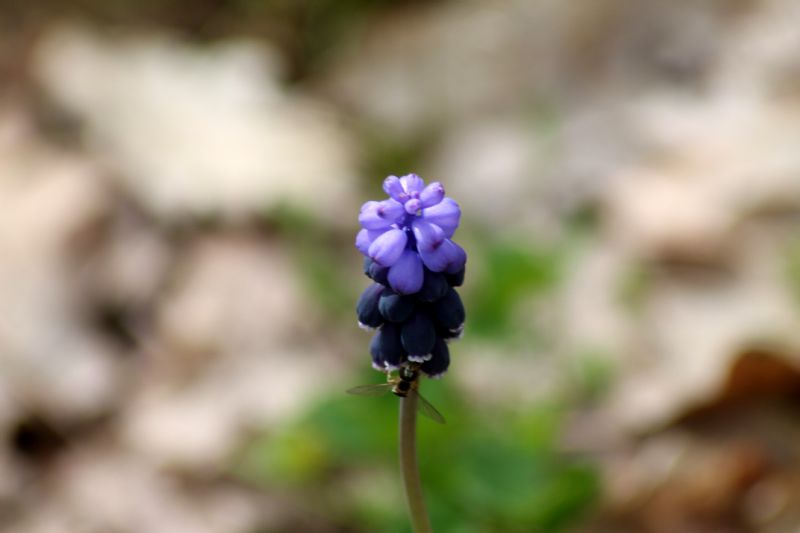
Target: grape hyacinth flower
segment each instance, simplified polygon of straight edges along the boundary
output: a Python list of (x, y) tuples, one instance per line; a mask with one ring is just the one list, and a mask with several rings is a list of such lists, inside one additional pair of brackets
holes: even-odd
[(389, 198), (381, 201), (368, 201), (362, 206), (358, 219), (362, 227), (355, 239), (356, 248), (365, 256), (364, 273), (375, 282), (363, 292), (357, 306), (358, 321), (363, 328), (379, 328), (370, 347), (373, 367), (382, 372), (397, 370), (412, 364), (429, 377), (440, 377), (448, 369), (450, 358), (447, 340), (460, 336), (465, 318), (464, 308), (458, 293), (453, 289), (463, 283), (467, 254), (452, 238), (460, 222), (461, 211), (457, 203), (445, 195), (444, 186), (436, 181), (428, 185), (416, 174), (409, 174), (401, 177), (389, 176), (382, 185)]
[[(388, 383), (361, 386), (350, 389), (349, 393), (374, 395), (390, 390), (400, 398), (400, 464), (411, 521), (415, 533), (429, 533), (431, 528), (425, 507), (416, 459), (416, 409), (438, 422), (445, 423), (442, 415), (418, 393), (421, 375), (438, 378), (446, 372), (451, 361), (447, 341), (462, 334), (465, 318), (464, 306), (455, 288), (463, 284), (467, 254), (452, 238), (460, 222), (460, 208), (454, 200), (445, 196), (444, 186), (437, 182), (426, 185), (415, 173), (401, 177), (389, 176), (382, 186), (389, 198), (381, 201), (370, 201), (363, 204), (358, 218), (362, 228), (356, 236), (355, 245), (364, 256), (364, 272), (373, 282), (362, 294), (357, 305), (358, 322), (364, 328), (377, 329), (369, 348), (373, 368), (387, 374)], [(391, 371), (397, 371), (397, 377), (391, 378)]]

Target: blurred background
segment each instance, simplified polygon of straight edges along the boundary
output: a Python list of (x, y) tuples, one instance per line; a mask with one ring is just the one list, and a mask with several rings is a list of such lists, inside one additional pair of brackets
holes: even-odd
[(607, 532), (683, 533), (796, 532), (800, 526), (800, 48), (800, 4), (794, 0), (398, 1), (334, 0), (0, 0), (0, 531), (14, 533), (134, 533), (409, 532), (396, 463), (396, 399), (347, 397), (346, 388), (383, 379), (369, 367), (368, 335), (356, 327), (354, 303), (367, 282), (353, 244), (360, 203), (381, 197), (384, 176), (412, 172), (443, 183), (465, 212), (457, 239), (470, 253), (465, 286), (468, 324), (445, 380), (424, 382), (424, 394), (448, 417), (447, 427), (419, 421), (422, 476), (436, 532)]

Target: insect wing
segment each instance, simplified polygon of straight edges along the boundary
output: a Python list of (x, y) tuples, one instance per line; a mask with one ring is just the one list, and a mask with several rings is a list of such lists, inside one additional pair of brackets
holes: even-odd
[(390, 391), (393, 386), (393, 383), (382, 383), (378, 384), (371, 384), (353, 387), (345, 391), (350, 394), (365, 396), (380, 396), (385, 394)]
[(435, 422), (442, 424), (446, 423), (445, 419), (441, 413), (431, 404), (422, 396), (418, 392), (416, 393), (418, 400), (418, 411)]

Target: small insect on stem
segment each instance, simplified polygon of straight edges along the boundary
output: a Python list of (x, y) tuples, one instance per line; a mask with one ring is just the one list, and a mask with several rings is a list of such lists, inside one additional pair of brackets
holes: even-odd
[(391, 373), (387, 373), (387, 383), (363, 385), (351, 388), (346, 393), (357, 395), (366, 396), (381, 396), (391, 391), (395, 395), (402, 398), (412, 395), (416, 396), (417, 400), (417, 408), (419, 412), (435, 422), (442, 424), (446, 423), (442, 414), (419, 393), (420, 373), (417, 365), (411, 364), (400, 368), (397, 376), (392, 376)]

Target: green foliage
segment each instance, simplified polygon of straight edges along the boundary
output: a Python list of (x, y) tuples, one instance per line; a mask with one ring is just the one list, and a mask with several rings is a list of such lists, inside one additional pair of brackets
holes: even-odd
[[(470, 289), (468, 306), (469, 312), (469, 332), (487, 336), (496, 336), (508, 333), (518, 304), (528, 298), (542, 295), (557, 285), (562, 271), (565, 257), (564, 250), (554, 247), (539, 247), (529, 242), (518, 243), (513, 241), (491, 242), (482, 254), (471, 257), (471, 261), (481, 261), (482, 270), (478, 279), (469, 279)], [(474, 274), (468, 267), (469, 275)]]
[[(420, 417), (419, 425), (419, 447), (421, 474), (436, 532), (502, 532), (561, 531), (578, 519), (597, 494), (598, 482), (593, 468), (558, 454), (555, 445), (563, 409), (553, 405), (542, 405), (511, 413), (482, 412), (474, 409), (476, 401), (459, 395), (444, 383), (425, 382), (424, 393), (447, 416), (448, 424), (442, 427)], [(299, 490), (314, 502), (316, 514), (339, 515), (345, 525), (358, 525), (361, 531), (409, 532), (397, 467), (397, 399), (393, 396), (366, 399), (335, 392), (319, 400), (307, 413), (275, 434), (266, 434), (255, 440), (244, 455), (240, 475), (276, 490)]]

